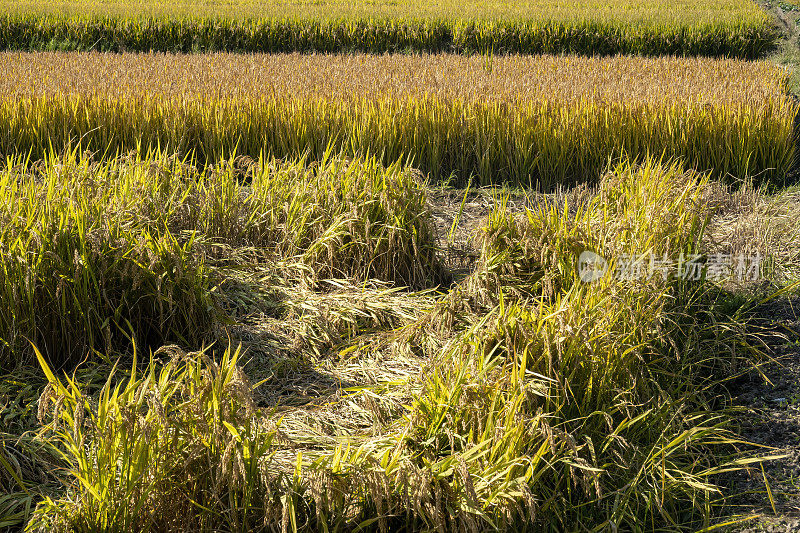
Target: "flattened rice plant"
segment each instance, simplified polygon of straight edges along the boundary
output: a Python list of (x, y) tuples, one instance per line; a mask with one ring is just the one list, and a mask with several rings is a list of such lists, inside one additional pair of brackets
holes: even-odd
[[(605, 177), (597, 193), (581, 206), (544, 203), (519, 216), (501, 210), (493, 214), (480, 237), (481, 261), (474, 274), (440, 302), (435, 310), (397, 335), (395, 349), (424, 351), (430, 360), (418, 378), (406, 384), (413, 396), (405, 415), (376, 423), (369, 433), (310, 436), (281, 431), (281, 421), (267, 411), (252, 411), (238, 383), (235, 355), (214, 363), (200, 353), (151, 364), (147, 372), (115, 388), (108, 384), (96, 404), (73, 382), (48, 374), (53, 394), (46, 401), (62, 398), (51, 428), (60, 439), (75, 482), (64, 499), (44, 501), (34, 526), (120, 529), (131, 526), (157, 529), (255, 527), (267, 530), (541, 530), (695, 528), (711, 524), (719, 491), (713, 477), (725, 470), (745, 467), (752, 460), (736, 455), (726, 415), (712, 412), (714, 386), (757, 355), (737, 322), (714, 314), (708, 282), (661, 278), (621, 280), (610, 275), (586, 284), (571, 255), (585, 245), (612, 262), (622, 254), (697, 252), (707, 216), (707, 176), (648, 160), (642, 166), (623, 164)], [(439, 346), (419, 340), (434, 330), (449, 332)], [(335, 407), (346, 411), (358, 402), (355, 392)], [(460, 321), (452, 321), (447, 312), (469, 309)], [(149, 499), (140, 489), (139, 480), (148, 480)], [(199, 438), (209, 426), (212, 440)], [(106, 436), (104, 427), (119, 428)], [(145, 447), (145, 434), (154, 444)]]
[(195, 346), (212, 337), (220, 326), (220, 297), (230, 270), (248, 269), (250, 264), (283, 262), (302, 266), (303, 276), (313, 286), (325, 278), (376, 279), (402, 286), (434, 286), (448, 279), (436, 255), (423, 184), (415, 173), (398, 165), (385, 169), (374, 159), (350, 160), (329, 156), (317, 163), (268, 161), (227, 164), (199, 171), (188, 163), (154, 156), (143, 160), (121, 158), (101, 163), (79, 162), (74, 155), (65, 159), (54, 159), (35, 165), (9, 163), (0, 174), (0, 216), (4, 229), (0, 237), (0, 365), (8, 366), (27, 361), (30, 340), (56, 365), (75, 363), (92, 350), (110, 351), (129, 344), (131, 332), (142, 347), (156, 347), (169, 341)]

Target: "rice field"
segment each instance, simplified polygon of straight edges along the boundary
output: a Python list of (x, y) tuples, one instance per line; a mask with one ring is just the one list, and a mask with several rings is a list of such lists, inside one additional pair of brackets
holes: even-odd
[(166, 2), (0, 0), (0, 410), (0, 530), (35, 532), (226, 531), (238, 532), (723, 531), (757, 518), (740, 509), (735, 479), (751, 479), (752, 493), (775, 511), (793, 496), (772, 490), (770, 465), (787, 456), (742, 438), (747, 409), (734, 409), (734, 388), (753, 379), (768, 385), (777, 339), (793, 339), (758, 315), (764, 303), (797, 295), (799, 269), (800, 202), (796, 198), (798, 100), (789, 87), (793, 72), (762, 57), (782, 38), (771, 13), (750, 0), (452, 2), (302, 0)]
[[(17, 490), (19, 501), (5, 510), (28, 518), (30, 530), (230, 529), (351, 530), (363, 523), (376, 530), (571, 528), (571, 523), (616, 524), (625, 529), (662, 523), (692, 510), (696, 526), (713, 523), (717, 508), (695, 508), (696, 502), (722, 490), (712, 480), (723, 470), (745, 468), (750, 459), (737, 451), (732, 425), (709, 407), (720, 382), (762, 356), (739, 322), (708, 305), (719, 299), (712, 282), (662, 279), (584, 283), (570, 254), (585, 247), (609, 257), (652, 249), (656, 253), (697, 251), (713, 208), (709, 178), (672, 163), (621, 164), (604, 176), (595, 194), (541, 198), (514, 212), (501, 200), (474, 233), (477, 256), (473, 271), (442, 293), (429, 290), (445, 281), (420, 176), (402, 165), (384, 169), (373, 160), (346, 160), (332, 156), (322, 162), (234, 161), (209, 171), (166, 157), (98, 164), (55, 158), (31, 167), (22, 162), (4, 174), (3, 338), (8, 341), (3, 362), (22, 371), (38, 360), (48, 384), (37, 401), (11, 416), (18, 423), (39, 419), (36, 441), (3, 439), (10, 475), (0, 478)], [(65, 468), (63, 475), (44, 474), (44, 486), (57, 493), (25, 512), (24, 477), (49, 464)], [(57, 377), (88, 352), (93, 361), (72, 378)], [(397, 282), (416, 282), (422, 292), (398, 293)], [(118, 361), (132, 341), (139, 349)], [(204, 346), (198, 353), (179, 346)]]
[(232, 51), (245, 52), (397, 52), (410, 51), (477, 52), (486, 51), (534, 54), (551, 53), (674, 55), (697, 55), (756, 59), (775, 47), (779, 34), (769, 16), (753, 0), (620, 1), (598, 0), (557, 2), (553, 0), (438, 2), (305, 0), (295, 2), (238, 0), (231, 2), (152, 1), (64, 2), (45, 3), (27, 0), (3, 0), (0, 21), (0, 49), (37, 49), (188, 52)]
[(162, 149), (210, 163), (236, 155), (297, 158), (305, 154), (317, 159), (330, 149), (353, 156), (376, 155), (387, 165), (403, 158), (437, 181), (453, 177), (456, 183), (504, 183), (545, 188), (596, 179), (610, 162), (623, 156), (636, 160), (651, 155), (683, 159), (691, 166), (723, 179), (781, 180), (792, 164), (794, 155), (793, 125), (798, 106), (788, 92), (788, 72), (767, 62), (670, 58), (521, 56), (385, 55), (170, 55), (46, 53), (5, 53), (0, 66), (0, 155), (27, 154), (35, 158), (79, 144), (81, 149), (108, 155)]

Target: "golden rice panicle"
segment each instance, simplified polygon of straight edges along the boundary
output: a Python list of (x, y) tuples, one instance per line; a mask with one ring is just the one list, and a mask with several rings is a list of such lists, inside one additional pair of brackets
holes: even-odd
[(651, 154), (684, 159), (690, 167), (713, 172), (714, 176), (782, 181), (794, 159), (793, 122), (798, 106), (787, 93), (788, 72), (767, 62), (687, 58), (537, 56), (469, 57), (457, 55), (238, 55), (228, 54), (172, 55), (41, 53), (4, 53), (0, 67), (0, 155), (29, 152), (36, 158), (79, 139), (82, 147), (105, 153), (160, 147), (210, 163), (235, 153), (257, 158), (262, 155), (294, 158), (306, 153), (316, 160), (330, 148), (353, 155), (380, 154), (385, 165), (406, 158), (434, 179), (456, 175), (463, 183), (472, 176), (484, 183), (503, 182), (544, 187), (596, 179), (611, 160), (624, 156), (636, 160)]

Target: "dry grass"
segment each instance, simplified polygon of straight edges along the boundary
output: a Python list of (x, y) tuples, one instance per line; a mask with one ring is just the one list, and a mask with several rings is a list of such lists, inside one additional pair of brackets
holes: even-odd
[(785, 189), (771, 194), (750, 185), (737, 188), (718, 186), (710, 199), (716, 211), (708, 232), (708, 245), (710, 253), (721, 254), (735, 259), (740, 256), (757, 256), (762, 258), (760, 277), (762, 286), (770, 283), (779, 286), (790, 285), (800, 280), (800, 252), (797, 248), (797, 243), (800, 239), (800, 196), (796, 188)]
[(767, 63), (692, 59), (533, 57), (392, 56), (210, 55), (195, 56), (70, 54), (10, 54), (4, 54), (0, 75), (0, 154), (32, 153), (33, 159), (76, 142), (106, 155), (158, 147), (212, 162), (234, 155), (320, 158), (330, 148), (354, 155), (377, 154), (388, 164), (406, 157), (425, 173), (438, 178), (476, 176), (483, 183), (506, 182), (547, 187), (579, 180), (595, 180), (612, 159), (626, 155), (634, 160), (649, 155), (683, 158), (690, 167), (713, 172), (716, 177), (783, 179), (794, 159), (793, 122), (797, 107), (787, 92), (788, 73)]

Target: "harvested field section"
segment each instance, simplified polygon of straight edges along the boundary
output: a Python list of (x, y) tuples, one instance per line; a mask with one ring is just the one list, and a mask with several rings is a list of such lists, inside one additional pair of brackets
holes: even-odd
[(6, 53), (0, 71), (0, 154), (31, 153), (34, 158), (79, 141), (82, 147), (109, 154), (159, 147), (194, 156), (207, 164), (233, 155), (320, 158), (329, 148), (354, 155), (380, 154), (386, 164), (404, 158), (433, 178), (455, 177), (464, 182), (473, 175), (482, 183), (538, 184), (546, 188), (559, 184), (596, 179), (612, 159), (625, 155), (633, 159), (653, 155), (683, 158), (690, 167), (710, 171), (719, 178), (756, 176), (763, 180), (784, 176), (794, 160), (793, 121), (798, 107), (787, 94), (787, 72), (770, 64), (707, 59), (530, 57), (397, 56), (207, 55), (200, 56)]

